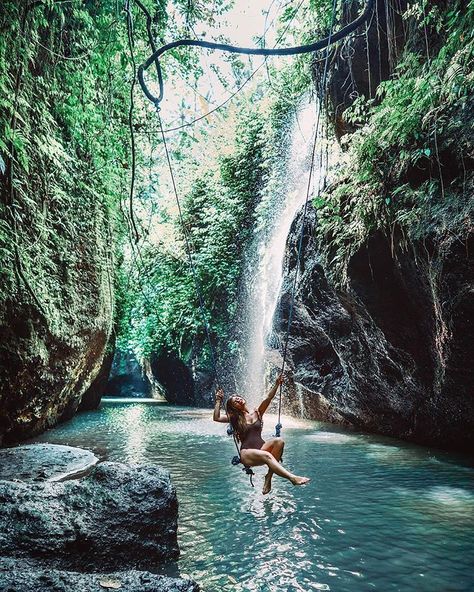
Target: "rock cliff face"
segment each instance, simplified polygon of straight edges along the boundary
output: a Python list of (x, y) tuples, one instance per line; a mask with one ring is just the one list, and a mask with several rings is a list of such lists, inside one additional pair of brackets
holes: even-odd
[[(82, 398), (100, 371), (112, 325), (113, 297), (111, 283), (112, 270), (109, 249), (102, 234), (94, 231), (96, 224), (108, 224), (105, 212), (97, 208), (97, 218), (90, 220), (90, 234), (84, 227), (84, 234), (78, 243), (63, 235), (67, 261), (53, 252), (44, 269), (39, 262), (36, 270), (31, 273), (32, 282), (38, 281), (35, 276), (43, 278), (38, 300), (34, 300), (22, 281), (3, 288), (12, 290), (8, 295), (2, 290), (0, 373), (0, 440), (5, 443), (20, 440), (45, 430), (60, 421), (70, 418), (78, 408)], [(26, 233), (18, 237), (19, 241), (28, 240)]]
[(108, 381), (105, 390), (106, 396), (131, 398), (132, 397), (149, 397), (151, 394), (151, 385), (140, 364), (133, 353), (117, 349), (112, 354), (111, 367), (109, 368)]
[(196, 356), (187, 363), (172, 354), (152, 354), (146, 364), (150, 380), (155, 384), (160, 395), (172, 404), (185, 405), (208, 406), (212, 399), (211, 393), (215, 377), (212, 373), (199, 369)]
[[(305, 255), (301, 265), (289, 349), (288, 360), (295, 384), (287, 404), (290, 411), (299, 412), (302, 408), (312, 418), (349, 424), (356, 427), (426, 443), (465, 450), (474, 447), (474, 372), (472, 362), (474, 351), (474, 235), (471, 229), (461, 241), (446, 234), (443, 238), (427, 235), (407, 249), (394, 237), (375, 231), (349, 259), (346, 269), (347, 283), (346, 288), (336, 288), (329, 276), (324, 249), (318, 237), (316, 213), (311, 209), (305, 232)], [(296, 269), (296, 250), (302, 219), (301, 213), (294, 224), (289, 238), (284, 281), (275, 329), (282, 343), (286, 327), (293, 280)], [(465, 202), (467, 217), (470, 205)]]
[[(127, 43), (126, 32), (112, 26), (113, 16), (105, 5), (50, 5), (44, 2), (22, 3), (5, 0), (0, 13), (0, 84), (3, 104), (0, 113), (0, 401), (0, 444), (14, 442), (36, 434), (73, 415), (90, 387), (84, 406), (94, 407), (100, 395), (102, 377), (92, 385), (100, 371), (111, 332), (114, 303), (115, 255), (120, 236), (119, 197), (121, 181), (129, 175), (121, 165), (126, 157), (129, 142), (122, 114), (128, 102), (129, 90), (124, 75), (128, 66), (117, 62), (116, 56)], [(112, 111), (108, 102), (111, 80), (121, 82), (116, 88), (116, 104)], [(110, 43), (102, 45), (103, 34), (110, 35)], [(105, 70), (111, 77), (103, 84)], [(84, 66), (86, 53), (89, 67)]]
[[(470, 63), (458, 61), (467, 49), (457, 41), (470, 29), (465, 3), (459, 2), (452, 13), (444, 0), (432, 0), (424, 7), (433, 20), (422, 25), (412, 15), (402, 19), (391, 3), (380, 0), (367, 33), (346, 40), (334, 53), (328, 80), (328, 103), (336, 138), (347, 148), (344, 170), (316, 200), (317, 211), (310, 206), (304, 237), (304, 256), (300, 266), (288, 359), (295, 382), (286, 403), (289, 411), (429, 444), (464, 450), (474, 449), (474, 265), (472, 256), (474, 245), (474, 138), (472, 124), (474, 109), (468, 82)], [(297, 215), (288, 239), (282, 292), (273, 328), (283, 343), (297, 262), (297, 242), (301, 231), (302, 215)], [(360, 95), (373, 98), (367, 111), (355, 124), (344, 112)], [(423, 111), (408, 89), (422, 82), (434, 91)], [(449, 91), (450, 80), (442, 76), (457, 67), (459, 90)], [(391, 77), (398, 63), (398, 72), (382, 93), (375, 93), (378, 83)], [(321, 80), (321, 64), (314, 64), (315, 81)], [(344, 19), (350, 21), (357, 6), (351, 5)], [(441, 25), (454, 14), (451, 31)], [(268, 358), (271, 366), (278, 367), (274, 352)], [(406, 84), (393, 89), (398, 79)], [(419, 60), (411, 71), (410, 60)], [(401, 140), (395, 129), (405, 134)], [(411, 120), (409, 132), (405, 117)], [(408, 5), (400, 2), (402, 12)]]

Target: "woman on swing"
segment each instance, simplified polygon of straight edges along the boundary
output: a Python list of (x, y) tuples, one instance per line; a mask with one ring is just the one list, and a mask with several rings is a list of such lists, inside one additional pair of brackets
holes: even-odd
[(309, 478), (295, 475), (284, 469), (280, 463), (284, 447), (284, 440), (280, 437), (273, 437), (265, 442), (261, 436), (263, 424), (262, 417), (283, 381), (283, 375), (279, 375), (275, 384), (258, 407), (253, 410), (249, 410), (245, 399), (238, 395), (232, 395), (228, 400), (226, 406), (226, 414), (221, 415), (221, 404), (224, 398), (224, 393), (221, 388), (217, 391), (213, 417), (214, 422), (230, 423), (241, 446), (240, 455), (242, 463), (246, 466), (258, 466), (267, 464), (268, 468), (263, 487), (263, 494), (267, 494), (271, 491), (272, 479), (274, 473), (289, 480), (295, 485), (303, 485), (309, 482)]

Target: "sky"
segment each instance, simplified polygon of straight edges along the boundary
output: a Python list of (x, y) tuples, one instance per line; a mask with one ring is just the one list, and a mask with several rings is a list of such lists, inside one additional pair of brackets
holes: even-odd
[[(194, 48), (200, 57), (200, 63), (205, 75), (196, 83), (191, 75), (186, 82), (179, 75), (165, 81), (165, 97), (162, 104), (162, 115), (166, 128), (179, 123), (177, 106), (184, 102), (191, 108), (185, 113), (186, 119), (191, 119), (202, 114), (223, 101), (237, 88), (232, 70), (223, 52)], [(198, 35), (204, 34), (207, 41), (221, 40), (220, 36), (224, 35), (232, 45), (254, 47), (256, 39), (262, 36), (265, 30), (265, 41), (267, 46), (274, 46), (276, 39), (277, 18), (286, 5), (296, 4), (296, 0), (236, 0), (232, 9), (216, 19), (216, 25), (212, 28), (202, 25), (194, 28)], [(242, 60), (253, 70), (261, 64), (264, 58), (257, 56), (253, 57), (241, 56)], [(212, 65), (218, 66), (222, 76), (228, 81), (228, 89), (224, 86), (212, 69)], [(202, 97), (210, 98), (209, 104)]]

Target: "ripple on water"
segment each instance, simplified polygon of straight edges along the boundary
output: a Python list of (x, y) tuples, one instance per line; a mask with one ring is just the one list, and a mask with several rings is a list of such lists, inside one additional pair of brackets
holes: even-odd
[[(232, 440), (225, 435), (225, 426), (211, 421), (208, 410), (141, 405), (135, 402), (131, 404), (106, 404), (98, 411), (77, 415), (72, 421), (47, 432), (36, 440), (62, 444), (67, 443), (91, 449), (110, 460), (161, 464), (171, 472), (180, 503), (179, 541), (182, 552), (178, 568), (200, 582), (203, 592), (309, 592), (315, 590), (330, 590), (334, 592), (448, 592), (472, 592), (474, 588), (474, 489), (472, 485), (473, 470), (450, 462), (434, 462), (429, 449), (359, 434), (326, 431), (316, 422), (285, 420), (285, 465), (290, 469), (312, 477), (311, 485), (299, 488), (276, 477), (270, 496), (261, 495), (264, 468), (256, 468), (255, 490), (240, 469), (230, 465), (230, 458), (235, 454)], [(265, 433), (272, 431), (275, 417), (265, 421)]]
[(362, 443), (362, 439), (359, 437), (354, 435), (346, 434), (335, 432), (329, 432), (321, 431), (314, 434), (309, 434), (305, 438), (314, 442), (332, 444), (357, 444)]

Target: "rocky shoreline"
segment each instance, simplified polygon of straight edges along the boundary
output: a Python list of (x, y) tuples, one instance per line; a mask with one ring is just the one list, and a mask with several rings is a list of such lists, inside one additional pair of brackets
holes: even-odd
[[(179, 552), (177, 537), (178, 501), (168, 472), (158, 466), (128, 465), (112, 462), (101, 462), (90, 452), (75, 448), (47, 444), (16, 447), (0, 451), (0, 590), (23, 592), (32, 590), (51, 591), (118, 589), (129, 591), (164, 592), (195, 592), (199, 590), (196, 583), (188, 579), (170, 578), (152, 573), (160, 570), (163, 563), (177, 559)], [(54, 458), (58, 465), (54, 471)]]

